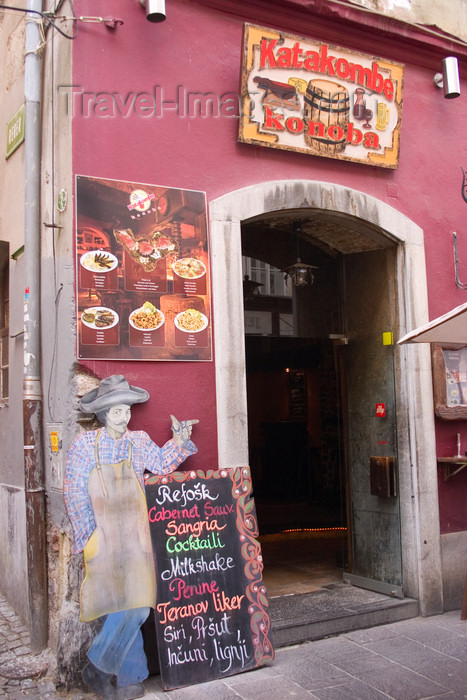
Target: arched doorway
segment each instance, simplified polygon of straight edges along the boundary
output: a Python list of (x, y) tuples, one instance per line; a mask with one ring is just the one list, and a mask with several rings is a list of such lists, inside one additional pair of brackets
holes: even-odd
[[(210, 204), (210, 224), (211, 236), (217, 405), (218, 409), (219, 461), (221, 467), (239, 466), (248, 463), (247, 406), (243, 313), (241, 223), (274, 212), (305, 213), (309, 216), (335, 218), (352, 233), (370, 240), (378, 239), (394, 246), (394, 300), (398, 327), (394, 329), (396, 337), (428, 320), (423, 240), (421, 229), (395, 209), (363, 193), (333, 184), (309, 181), (277, 181), (254, 185), (220, 197)], [(438, 613), (442, 608), (442, 596), (433, 413), (432, 406), (429, 348), (394, 347), (394, 384), (397, 404), (393, 407), (398, 416), (397, 443), (401, 519), (403, 587), (406, 594), (419, 600), (422, 614)]]

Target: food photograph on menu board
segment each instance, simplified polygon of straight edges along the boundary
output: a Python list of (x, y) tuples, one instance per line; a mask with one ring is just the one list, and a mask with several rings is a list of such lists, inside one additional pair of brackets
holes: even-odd
[(211, 361), (212, 357), (212, 338), (209, 251), (205, 193), (156, 185), (104, 179), (80, 175), (76, 177), (76, 226), (78, 359), (91, 359)]

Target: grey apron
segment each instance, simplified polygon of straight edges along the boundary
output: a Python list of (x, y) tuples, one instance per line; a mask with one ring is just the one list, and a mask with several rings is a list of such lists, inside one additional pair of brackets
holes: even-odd
[(155, 607), (156, 591), (155, 570), (145, 496), (131, 462), (132, 446), (130, 442), (128, 457), (123, 461), (113, 464), (100, 464), (98, 450), (99, 432), (96, 438), (95, 449), (96, 466), (91, 472), (89, 478), (89, 494), (96, 523), (96, 527), (84, 549), (85, 576), (80, 593), (81, 621), (89, 621), (109, 613), (141, 607)]

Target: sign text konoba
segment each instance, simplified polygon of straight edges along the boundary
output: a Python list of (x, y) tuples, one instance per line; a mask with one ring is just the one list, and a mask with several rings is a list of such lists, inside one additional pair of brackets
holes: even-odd
[(403, 68), (400, 64), (323, 44), (311, 43), (305, 39), (246, 24), (242, 90), (244, 106), (250, 105), (250, 111), (245, 109), (240, 125), (240, 141), (305, 152), (312, 154), (397, 168), (402, 97)]

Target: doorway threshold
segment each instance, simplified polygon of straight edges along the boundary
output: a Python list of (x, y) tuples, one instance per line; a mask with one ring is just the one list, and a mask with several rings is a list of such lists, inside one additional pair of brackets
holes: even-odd
[(416, 617), (419, 613), (418, 601), (408, 598), (395, 598), (342, 582), (330, 584), (310, 593), (285, 595), (269, 598), (269, 611), (273, 643), (276, 648), (319, 639), (355, 630), (368, 628)]

